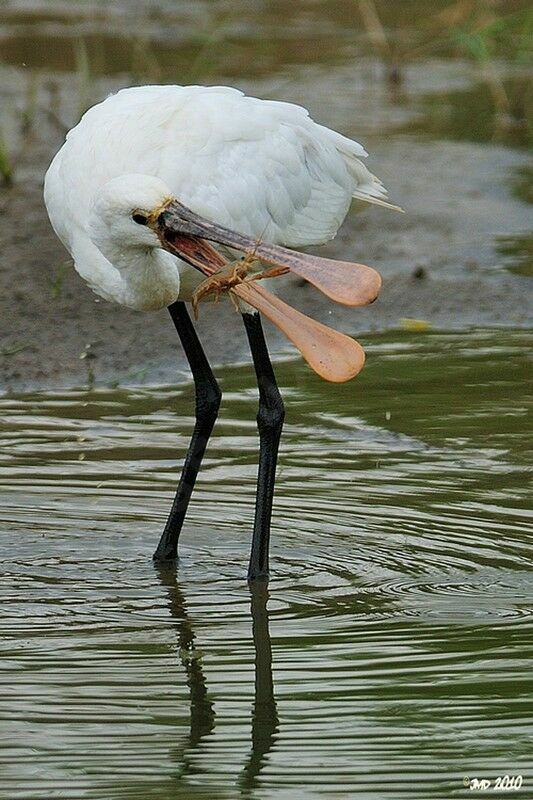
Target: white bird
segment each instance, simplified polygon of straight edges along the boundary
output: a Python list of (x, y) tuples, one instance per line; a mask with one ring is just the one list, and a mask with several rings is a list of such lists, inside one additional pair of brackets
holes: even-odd
[[(207, 274), (247, 304), (241, 308), (258, 378), (260, 451), (256, 507), (249, 579), (267, 577), (270, 522), (276, 462), (284, 410), (264, 340), (258, 308), (284, 329), (318, 372), (327, 360), (314, 339), (306, 349), (305, 336), (318, 336), (322, 347), (331, 347), (329, 379), (344, 380), (360, 370), (364, 357), (357, 343), (309, 320), (239, 273), (222, 269), (225, 262), (205, 240), (218, 242), (231, 250), (256, 251), (260, 260), (304, 276), (334, 299), (353, 305), (371, 302), (379, 291), (380, 279), (371, 268), (292, 253), (284, 248), (320, 244), (334, 237), (353, 200), (389, 207), (385, 187), (359, 160), (367, 155), (361, 145), (313, 121), (304, 108), (288, 103), (256, 99), (229, 87), (174, 86), (149, 86), (124, 89), (88, 110), (70, 133), (49, 167), (45, 181), (45, 201), (52, 226), (72, 256), (77, 271), (97, 294), (112, 302), (147, 312), (168, 306), (190, 364), (196, 387), (196, 424), (171, 513), (154, 558), (176, 558), (178, 539), (194, 483), (220, 404), (220, 391), (198, 340), (185, 306)], [(266, 238), (272, 245), (256, 244)]]

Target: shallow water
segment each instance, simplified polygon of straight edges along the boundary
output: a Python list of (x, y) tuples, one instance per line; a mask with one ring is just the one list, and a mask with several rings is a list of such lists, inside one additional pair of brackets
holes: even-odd
[[(460, 139), (520, 146), (532, 144), (530, 48), (531, 16), (528, 0), (508, 0), (504, 3), (471, 4), (458, 2), (454, 13), (449, 0), (379, 0), (374, 4), (378, 19), (377, 30), (361, 10), (365, 3), (349, 0), (250, 3), (239, 0), (209, 4), (196, 0), (116, 0), (112, 3), (95, 0), (5, 0), (0, 27), (0, 64), (19, 72), (18, 81), (7, 71), (5, 93), (14, 97), (27, 126), (43, 104), (71, 126), (77, 122), (80, 112), (107, 93), (99, 79), (111, 80), (114, 88), (134, 83), (228, 83), (269, 96), (291, 99), (291, 93), (307, 71), (312, 90), (305, 102), (324, 112), (329, 94), (340, 94), (345, 116), (339, 110), (330, 124), (358, 134), (388, 138), (398, 132), (423, 133), (437, 139)], [(12, 127), (3, 120), (13, 110), (7, 102), (0, 116), (6, 141)], [(349, 69), (348, 81), (339, 80), (336, 67)], [(71, 74), (66, 84), (54, 85), (61, 75)], [(495, 93), (506, 108), (496, 108)]]
[(466, 796), (463, 779), (522, 774), (524, 798), (533, 791), (531, 679), (533, 587), (527, 476), (532, 441), (526, 435), (528, 355), (531, 333), (500, 330), (456, 334), (404, 333), (367, 337), (368, 365), (358, 380), (342, 387), (327, 386), (296, 361), (277, 365), (288, 409), (277, 487), (269, 600), (261, 589), (250, 596), (245, 579), (256, 465), (255, 394), (250, 367), (225, 368), (220, 374), (225, 401), (184, 531), (178, 572), (155, 570), (150, 558), (165, 518), (191, 426), (191, 386), (44, 393), (0, 398), (1, 650), (1, 798), (235, 798), (445, 798)]

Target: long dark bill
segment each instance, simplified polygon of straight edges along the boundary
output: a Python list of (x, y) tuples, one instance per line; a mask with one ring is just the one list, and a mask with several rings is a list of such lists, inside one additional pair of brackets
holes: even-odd
[(309, 282), (335, 302), (350, 306), (367, 305), (375, 300), (381, 287), (381, 278), (378, 272), (370, 267), (356, 263), (333, 260), (298, 252), (284, 247), (261, 242), (212, 222), (196, 214), (178, 201), (173, 199), (161, 212), (152, 223), (165, 249), (194, 266), (206, 275), (210, 275), (227, 262), (205, 240), (211, 241), (250, 254), (255, 254), (257, 258), (269, 265), (285, 268)]

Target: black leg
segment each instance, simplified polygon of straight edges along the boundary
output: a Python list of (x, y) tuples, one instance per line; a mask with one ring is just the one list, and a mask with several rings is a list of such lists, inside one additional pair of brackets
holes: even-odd
[(196, 396), (196, 421), (188, 451), (185, 460), (176, 494), (164, 531), (154, 555), (155, 560), (175, 559), (177, 555), (178, 540), (202, 459), (215, 422), (220, 404), (221, 392), (204, 353), (184, 303), (179, 301), (169, 306), (169, 310), (189, 363), (195, 384)]
[(259, 465), (257, 484), (256, 504), (252, 544), (248, 575), (249, 580), (260, 578), (268, 578), (269, 568), (268, 564), (270, 529), (277, 457), (284, 416), (284, 406), (277, 384), (264, 337), (259, 313), (243, 313), (243, 318), (252, 354), (259, 390), (259, 405), (257, 420), (260, 442)]

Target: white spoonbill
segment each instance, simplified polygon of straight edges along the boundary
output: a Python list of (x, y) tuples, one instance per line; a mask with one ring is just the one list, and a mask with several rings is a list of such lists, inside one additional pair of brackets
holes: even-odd
[[(263, 335), (259, 310), (285, 331), (317, 373), (332, 381), (351, 379), (363, 366), (364, 355), (358, 343), (304, 316), (267, 291), (255, 278), (292, 270), (335, 300), (352, 306), (373, 302), (380, 288), (380, 276), (369, 267), (304, 255), (287, 249), (322, 243), (334, 237), (353, 199), (388, 207), (384, 186), (359, 160), (367, 155), (361, 145), (313, 121), (304, 108), (289, 103), (260, 100), (228, 87), (174, 86), (149, 86), (124, 89), (86, 111), (53, 160), (45, 179), (45, 203), (55, 231), (73, 257), (77, 271), (97, 294), (112, 302), (147, 311), (168, 307), (191, 368), (196, 390), (196, 422), (172, 507), (154, 559), (176, 559), (178, 540), (201, 461), (218, 412), (221, 394), (184, 303), (213, 292), (230, 291), (243, 316), (259, 387), (258, 429), (260, 442), (256, 505), (248, 579), (267, 578), (270, 528), (276, 464), (284, 410)], [(220, 244), (233, 260), (236, 250), (249, 254), (243, 262), (229, 264), (207, 241)], [(268, 266), (261, 274), (251, 253)]]

